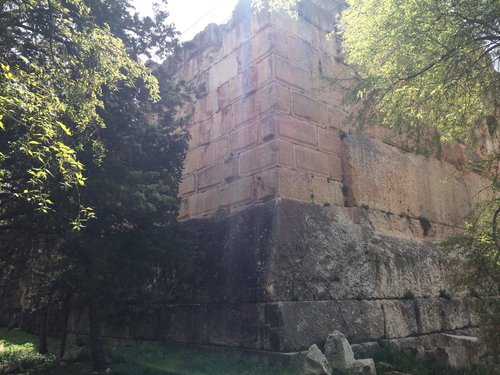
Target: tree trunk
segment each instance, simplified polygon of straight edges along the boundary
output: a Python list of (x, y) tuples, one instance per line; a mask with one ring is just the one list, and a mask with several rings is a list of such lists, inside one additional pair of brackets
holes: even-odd
[(101, 321), (98, 308), (97, 301), (94, 299), (92, 299), (89, 304), (89, 325), (90, 347), (93, 365), (94, 370), (98, 371), (106, 369), (105, 356), (101, 338)]
[(47, 327), (48, 313), (48, 309), (49, 308), (45, 307), (39, 311), (39, 340), (38, 351), (40, 354), (44, 354), (48, 353), (47, 338)]
[(68, 328), (70, 311), (70, 307), (69, 303), (64, 307), (63, 314), (63, 323), (61, 337), (60, 347), (60, 351), (59, 355), (61, 359), (64, 357), (67, 339)]

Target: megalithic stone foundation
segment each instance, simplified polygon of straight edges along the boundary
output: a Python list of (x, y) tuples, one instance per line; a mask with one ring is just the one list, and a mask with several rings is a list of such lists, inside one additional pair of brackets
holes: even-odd
[(452, 146), (438, 158), (413, 154), (402, 149), (402, 140), (380, 127), (371, 127), (364, 133), (355, 132), (344, 124), (345, 111), (339, 86), (325, 84), (325, 77), (335, 78), (350, 77), (350, 68), (343, 63), (340, 40), (327, 35), (336, 30), (334, 2), (303, 1), (296, 20), (285, 13), (254, 12), (245, 0), (237, 6), (230, 23), (221, 26), (211, 25), (194, 39), (192, 48), (186, 51), (182, 76), (198, 85), (197, 100), (191, 109), (194, 114), (189, 129), (191, 136), (180, 192), (182, 203), (180, 217), (186, 227), (197, 228), (194, 250), (203, 260), (181, 267), (169, 287), (172, 291), (171, 302), (162, 313), (169, 318), (161, 324), (161, 337), (180, 341), (278, 351), (296, 351), (324, 341), (331, 331), (340, 330), (354, 343), (383, 340), (399, 347), (423, 346), (430, 351), (441, 339), (440, 332), (463, 333), (479, 324), (470, 306), (475, 300), (465, 297), (441, 298), (443, 291), (450, 291), (449, 277), (457, 262), (438, 250), (437, 241), (461, 229), (464, 218), (473, 207), (486, 183), (479, 176), (458, 170), (464, 159), (462, 148)]

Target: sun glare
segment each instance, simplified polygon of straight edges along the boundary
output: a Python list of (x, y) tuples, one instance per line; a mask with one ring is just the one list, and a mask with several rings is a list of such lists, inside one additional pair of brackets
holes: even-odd
[[(205, 28), (207, 24), (214, 23), (220, 24), (227, 21), (231, 16), (232, 12), (235, 7), (238, 0), (168, 0), (168, 9), (170, 12), (171, 22), (175, 24), (179, 32), (182, 32), (181, 39), (186, 41), (191, 39), (199, 32)], [(155, 0), (133, 0), (132, 2), (137, 11), (142, 15), (152, 15), (152, 5)]]

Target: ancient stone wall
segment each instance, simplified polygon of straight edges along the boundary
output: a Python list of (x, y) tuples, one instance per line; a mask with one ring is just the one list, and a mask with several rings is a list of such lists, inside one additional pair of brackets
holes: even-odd
[(265, 12), (254, 14), (246, 2), (241, 2), (236, 10), (232, 22), (225, 26), (212, 26), (194, 40), (195, 46), (184, 67), (184, 77), (197, 83), (199, 90), (190, 131), (192, 137), (185, 165), (184, 180), (181, 186), (182, 208), (180, 217), (185, 219), (209, 215), (221, 208), (231, 213), (251, 203), (278, 197), (336, 205), (344, 205), (341, 187), (342, 176), (340, 128), (343, 114), (340, 93), (330, 90), (317, 90), (324, 85), (321, 74), (333, 74), (346, 68), (337, 59), (339, 45), (335, 39), (327, 40), (326, 33), (334, 28), (332, 16), (311, 3), (307, 13), (310, 19), (297, 21), (284, 14), (272, 14)]
[(189, 128), (191, 139), (180, 190), (182, 201), (180, 217), (194, 233), (192, 253), (197, 255), (179, 267), (167, 284), (165, 304), (140, 327), (135, 336), (278, 351), (295, 351), (323, 341), (328, 332), (337, 329), (345, 333), (361, 353), (382, 343), (401, 349), (411, 347), (432, 352), (452, 339), (440, 334), (472, 332), (479, 324), (473, 311), (474, 299), (454, 294), (449, 283), (458, 261), (442, 253), (433, 241), (459, 231), (486, 183), (477, 175), (459, 170), (465, 159), (461, 146), (446, 146), (439, 157), (418, 155), (404, 150), (402, 138), (381, 127), (372, 127), (362, 134), (345, 126), (342, 89), (327, 84), (324, 77), (341, 78), (351, 73), (342, 61), (340, 41), (326, 36), (336, 28), (332, 1), (303, 1), (297, 20), (284, 13), (252, 12), (248, 1), (241, 1), (228, 25), (212, 25), (196, 37), (186, 53), (182, 76), (197, 86), (197, 100), (189, 110), (194, 116)]
[(193, 119), (189, 129), (191, 136), (180, 192), (182, 203), (180, 218), (185, 219), (210, 216), (219, 210), (232, 213), (255, 203), (278, 197), (329, 206), (365, 207), (370, 209), (376, 223), (383, 223), (376, 214), (384, 213), (395, 217), (389, 226), (382, 224), (381, 231), (402, 226), (396, 222), (402, 217), (425, 222), (425, 228), (418, 230), (427, 235), (450, 233), (450, 227), (462, 226), (464, 216), (470, 211), (484, 185), (475, 174), (459, 172), (456, 166), (464, 161), (460, 148), (444, 154), (443, 160), (408, 153), (398, 147), (399, 138), (379, 128), (371, 129), (363, 136), (345, 127), (341, 88), (327, 84), (325, 78), (349, 77), (349, 68), (342, 63), (340, 40), (327, 35), (336, 29), (333, 13), (314, 2), (303, 2), (298, 20), (285, 13), (256, 12), (250, 8), (249, 1), (241, 1), (230, 23), (220, 26), (212, 25), (196, 37), (191, 48), (186, 52), (183, 77), (198, 87)]

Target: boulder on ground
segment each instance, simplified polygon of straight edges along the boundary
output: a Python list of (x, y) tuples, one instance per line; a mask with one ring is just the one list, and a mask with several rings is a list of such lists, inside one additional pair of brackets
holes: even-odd
[(332, 372), (325, 356), (318, 347), (317, 345), (312, 345), (308, 350), (304, 363), (304, 375), (332, 375)]
[(371, 359), (364, 359), (356, 360), (352, 367), (348, 369), (348, 374), (351, 375), (376, 375), (376, 370), (374, 360), (370, 358)]
[(347, 339), (342, 333), (338, 331), (333, 331), (327, 338), (325, 345), (325, 355), (332, 369), (341, 371), (345, 372), (345, 371), (353, 366), (355, 362), (354, 353), (352, 349), (350, 344)]

